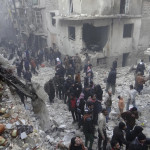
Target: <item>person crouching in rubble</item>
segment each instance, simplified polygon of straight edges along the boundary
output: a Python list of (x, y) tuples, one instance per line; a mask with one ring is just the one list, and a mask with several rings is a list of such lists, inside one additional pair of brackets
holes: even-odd
[(88, 150), (84, 145), (82, 139), (80, 137), (76, 136), (77, 137), (73, 137), (71, 140), (70, 147), (69, 145), (69, 150)]
[(49, 81), (45, 83), (44, 88), (45, 92), (47, 93), (49, 97), (50, 103), (53, 103), (54, 102), (55, 94), (55, 89), (53, 84), (53, 80), (52, 79), (50, 80)]
[(145, 77), (140, 73), (142, 72), (138, 72), (135, 78), (135, 81), (136, 89), (140, 95), (141, 93), (141, 92), (143, 89), (143, 83), (144, 85), (146, 81), (149, 80), (149, 77)]

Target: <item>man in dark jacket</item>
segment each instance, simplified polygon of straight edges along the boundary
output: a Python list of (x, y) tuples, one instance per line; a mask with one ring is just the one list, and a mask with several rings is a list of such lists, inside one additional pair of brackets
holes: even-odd
[(75, 70), (72, 65), (73, 64), (70, 64), (68, 70), (67, 68), (66, 76), (71, 75), (72, 79), (74, 79)]
[(107, 80), (106, 91), (107, 93), (110, 87), (112, 88), (112, 94), (114, 95), (115, 94), (115, 90), (116, 78), (116, 70), (112, 68), (111, 71), (110, 70)]
[(78, 99), (82, 91), (82, 86), (81, 82), (77, 82), (77, 80), (74, 85), (75, 93), (75, 94)]
[(145, 138), (147, 137), (142, 133), (141, 132), (129, 146), (129, 150), (148, 150), (148, 146), (146, 145), (150, 144), (150, 140)]
[(91, 83), (91, 81), (93, 81), (92, 77), (91, 76), (91, 72), (88, 72), (87, 76), (84, 78), (84, 88), (90, 87)]
[(145, 65), (142, 59), (141, 61), (137, 66), (136, 73), (140, 72), (142, 76), (143, 74), (144, 76)]
[(70, 90), (71, 86), (74, 84), (74, 80), (70, 77), (72, 76), (68, 76), (68, 77), (64, 83), (64, 103), (66, 104), (68, 98), (69, 100)]
[(121, 147), (122, 146), (124, 145), (122, 144), (128, 145), (128, 143), (125, 138), (124, 135), (124, 130), (126, 129), (126, 125), (122, 122), (121, 123), (120, 121), (119, 126), (116, 126), (113, 131), (112, 141), (118, 141)]
[(125, 121), (127, 126), (127, 130), (132, 130), (135, 125), (136, 121), (136, 119), (138, 119), (139, 118), (137, 109), (138, 108), (134, 107), (132, 108), (128, 111), (122, 113), (121, 116), (124, 120)]
[(89, 111), (85, 111), (85, 115), (83, 117), (83, 130), (85, 137), (85, 146), (87, 147), (88, 146), (88, 142), (90, 142), (89, 149), (90, 150), (92, 150), (92, 146), (94, 141), (94, 129), (95, 131), (93, 121), (92, 117), (93, 119), (92, 115), (93, 117), (92, 112), (93, 105), (90, 101), (87, 105), (88, 105), (88, 109), (87, 110)]
[(53, 84), (53, 80), (49, 80), (49, 81), (45, 83), (44, 88), (45, 92), (47, 93), (49, 97), (50, 103), (54, 102), (55, 93), (55, 89)]
[(116, 58), (113, 62), (112, 67), (115, 71), (117, 67), (117, 62), (118, 58)]
[(30, 71), (28, 70), (24, 72), (23, 71), (24, 78), (26, 81), (31, 82), (32, 75)]

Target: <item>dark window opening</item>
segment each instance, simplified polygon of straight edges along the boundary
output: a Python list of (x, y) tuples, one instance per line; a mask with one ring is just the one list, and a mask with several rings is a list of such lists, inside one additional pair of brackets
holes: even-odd
[(51, 14), (51, 18), (52, 24), (54, 27), (56, 24), (56, 19), (54, 19), (55, 15), (55, 13), (49, 13)]
[(103, 49), (105, 46), (108, 40), (108, 38), (109, 26), (94, 27), (93, 25), (88, 24), (84, 24), (83, 27), (83, 32), (82, 34), (83, 40), (85, 43), (86, 48), (91, 51), (103, 51)]
[(98, 58), (97, 61), (97, 65), (103, 66), (106, 67), (106, 57), (104, 58)]
[(124, 28), (123, 35), (124, 38), (128, 38), (132, 37), (133, 31), (133, 24), (124, 24)]
[(69, 9), (70, 13), (73, 13), (73, 2), (74, 1), (70, 0)]
[(125, 67), (127, 64), (129, 53), (123, 53), (123, 54), (122, 67)]
[(125, 14), (125, 10), (126, 0), (120, 0), (120, 14)]
[(68, 27), (68, 38), (72, 40), (75, 40), (75, 27), (70, 27), (72, 26)]

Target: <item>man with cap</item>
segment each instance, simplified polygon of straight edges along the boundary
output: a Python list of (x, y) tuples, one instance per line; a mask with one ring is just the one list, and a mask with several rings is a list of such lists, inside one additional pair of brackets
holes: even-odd
[(129, 150), (148, 150), (148, 146), (146, 145), (150, 144), (150, 139), (149, 141), (143, 133), (140, 133), (135, 139), (129, 146)]
[(122, 144), (128, 145), (128, 143), (125, 138), (124, 135), (125, 132), (123, 131), (127, 128), (126, 127), (125, 123), (121, 122), (120, 121), (119, 126), (116, 126), (113, 131), (112, 141), (118, 141), (121, 147), (122, 146), (124, 145)]

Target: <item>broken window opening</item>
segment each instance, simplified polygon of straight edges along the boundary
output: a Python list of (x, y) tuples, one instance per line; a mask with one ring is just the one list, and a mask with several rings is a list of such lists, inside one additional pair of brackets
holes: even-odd
[(108, 38), (109, 26), (94, 27), (93, 25), (88, 24), (84, 24), (83, 27), (83, 32), (82, 34), (83, 40), (85, 43), (86, 48), (91, 51), (96, 51), (100, 52), (100, 51), (102, 52), (108, 40)]
[(126, 0), (120, 0), (120, 14), (125, 14), (125, 12)]
[(73, 2), (74, 1), (70, 0), (69, 8), (69, 12), (72, 13), (73, 13)]
[(51, 15), (51, 21), (53, 26), (56, 26), (56, 19), (54, 19), (55, 15), (55, 13), (53, 12), (49, 14)]
[(75, 40), (75, 27), (69, 26), (68, 29), (68, 38), (72, 40)]
[(106, 66), (106, 57), (104, 58), (97, 58), (97, 65)]
[(133, 26), (135, 25), (131, 24), (124, 24), (123, 38), (131, 38), (133, 34)]

